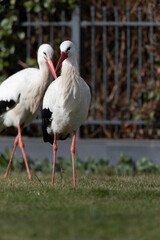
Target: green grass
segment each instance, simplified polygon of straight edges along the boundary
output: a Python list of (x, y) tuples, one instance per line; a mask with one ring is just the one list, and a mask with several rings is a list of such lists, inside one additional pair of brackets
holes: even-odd
[(29, 240), (27, 239), (44, 240), (57, 239), (64, 240), (93, 240), (106, 239), (119, 240), (124, 239), (128, 240), (137, 239), (142, 240), (159, 239), (160, 233), (160, 176), (156, 175), (118, 176), (114, 176), (100, 175), (92, 173), (87, 174), (83, 171), (77, 173), (77, 188), (73, 190), (72, 183), (72, 175), (70, 171), (63, 174), (63, 181), (61, 185), (60, 173), (56, 173), (55, 186), (51, 186), (51, 174), (41, 173), (37, 173), (37, 178), (32, 171), (33, 180), (29, 181), (25, 172), (20, 173), (16, 172), (10, 172), (8, 178), (4, 180), (1, 170), (0, 181), (0, 239), (3, 240)]

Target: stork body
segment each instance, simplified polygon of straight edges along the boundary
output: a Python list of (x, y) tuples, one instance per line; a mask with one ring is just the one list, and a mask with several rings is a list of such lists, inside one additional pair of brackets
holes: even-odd
[(20, 71), (14, 74), (3, 82), (0, 86), (0, 131), (7, 127), (13, 126), (18, 128), (18, 134), (15, 139), (14, 146), (12, 153), (6, 173), (3, 177), (7, 177), (10, 166), (17, 144), (19, 144), (23, 155), (27, 170), (29, 179), (31, 179), (31, 175), (29, 169), (26, 156), (24, 149), (24, 145), (22, 141), (21, 134), (22, 129), (33, 121), (36, 117), (38, 111), (42, 104), (42, 101), (45, 91), (49, 84), (49, 69), (54, 72), (53, 64), (51, 59), (53, 55), (53, 50), (51, 46), (47, 44), (44, 44), (39, 47), (38, 53), (38, 57), (39, 69), (33, 68), (28, 68)]
[(75, 144), (76, 132), (80, 126), (87, 118), (90, 101), (91, 96), (89, 87), (81, 77), (80, 78), (76, 56), (75, 48), (72, 42), (68, 41), (64, 41), (60, 46), (61, 52), (61, 56), (59, 61), (57, 65), (59, 66), (62, 62), (61, 76), (56, 79), (56, 81), (52, 82), (48, 88), (45, 94), (43, 102), (43, 109), (42, 113), (43, 123), (43, 138), (45, 142), (50, 142), (53, 146), (54, 155), (53, 164), (53, 168), (52, 183), (54, 182), (54, 178), (55, 162), (57, 147), (56, 140), (62, 140), (66, 139), (69, 135), (73, 133), (73, 138), (71, 147), (73, 170), (73, 174), (74, 186), (76, 185), (75, 178), (74, 162)]

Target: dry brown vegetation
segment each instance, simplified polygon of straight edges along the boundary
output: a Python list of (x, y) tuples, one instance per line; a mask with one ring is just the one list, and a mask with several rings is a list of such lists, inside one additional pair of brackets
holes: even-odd
[[(118, 102), (115, 98), (116, 91), (115, 78), (116, 71), (115, 66), (115, 27), (107, 27), (107, 48), (106, 52), (107, 62), (107, 99), (104, 99), (103, 76), (102, 56), (103, 52), (103, 27), (96, 27), (95, 34), (95, 55), (96, 91), (92, 94), (95, 98), (95, 105), (90, 107), (95, 109), (95, 115), (96, 119), (103, 119), (104, 101), (107, 103), (107, 119), (111, 120), (115, 118), (117, 112), (117, 118), (124, 121), (127, 120), (145, 120), (147, 123), (154, 122), (154, 127), (149, 125), (148, 126), (132, 124), (125, 124), (117, 128), (109, 124), (105, 130), (102, 126), (97, 126), (93, 132), (88, 127), (85, 133), (92, 137), (104, 137), (111, 138), (115, 137), (122, 138), (158, 138), (158, 126), (156, 126), (155, 122), (159, 121), (160, 117), (158, 113), (159, 101), (159, 92), (160, 66), (159, 44), (160, 40), (159, 27), (154, 27), (153, 30), (154, 35), (153, 40), (153, 45), (151, 45), (150, 36), (151, 27), (142, 27), (142, 67), (141, 76), (142, 84), (139, 83), (138, 49), (138, 27), (130, 27), (130, 99), (127, 98), (127, 27), (119, 27), (119, 36), (118, 40), (119, 48), (118, 79), (119, 77), (118, 96)], [(115, 21), (114, 14), (114, 8), (117, 7), (119, 15), (118, 17), (119, 21), (126, 22), (126, 8), (130, 7), (130, 21), (138, 21), (138, 7), (142, 7), (142, 21), (150, 21), (150, 8), (153, 8), (153, 18), (155, 22), (160, 22), (160, 17), (159, 13), (160, 7), (159, 1), (88, 1), (87, 4), (83, 1), (81, 4), (81, 9), (82, 19), (90, 21), (90, 5), (95, 6), (95, 15), (96, 21), (103, 21), (102, 9), (103, 5), (107, 7), (107, 21)], [(85, 64), (81, 64), (81, 71), (85, 79), (91, 79), (91, 33), (89, 28), (81, 30), (83, 31), (83, 59), (85, 59)], [(149, 84), (151, 78), (150, 63), (150, 58), (151, 52), (153, 52), (154, 58), (154, 80), (152, 84)], [(143, 101), (141, 105), (139, 105), (139, 101)], [(91, 114), (88, 118), (92, 119)]]

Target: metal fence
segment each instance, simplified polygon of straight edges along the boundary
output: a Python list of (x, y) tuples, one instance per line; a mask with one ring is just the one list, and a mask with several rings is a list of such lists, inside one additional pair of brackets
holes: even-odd
[[(108, 116), (107, 101), (103, 101), (103, 113), (101, 119), (97, 119), (95, 115), (96, 95), (96, 68), (95, 63), (96, 51), (95, 46), (96, 32), (96, 28), (101, 28), (103, 49), (102, 56), (102, 73), (103, 95), (103, 99), (107, 99), (108, 96), (107, 91), (109, 77), (107, 73), (108, 64), (109, 64), (106, 54), (107, 49), (108, 33), (108, 28), (112, 27), (114, 32), (114, 56), (113, 60), (115, 72), (114, 73), (114, 81), (115, 89), (114, 100), (117, 104), (121, 96), (119, 94), (119, 36), (121, 28), (125, 28), (125, 36), (126, 66), (126, 98), (130, 100), (131, 94), (131, 55), (131, 40), (133, 36), (131, 32), (132, 27), (137, 29), (138, 40), (137, 45), (138, 52), (137, 53), (137, 82), (142, 83), (142, 75), (143, 61), (142, 56), (143, 38), (142, 40), (143, 33), (143, 29), (147, 27), (148, 28), (149, 44), (148, 42), (149, 47), (150, 73), (150, 80), (153, 81), (154, 77), (154, 53), (153, 49), (155, 28), (159, 31), (160, 22), (155, 22), (153, 16), (153, 9), (149, 8), (149, 21), (142, 21), (142, 10), (139, 6), (137, 10), (137, 21), (130, 21), (130, 9), (126, 7), (125, 12), (126, 16), (125, 21), (119, 21), (119, 13), (118, 8), (114, 7), (113, 21), (107, 21), (107, 7), (102, 7), (102, 21), (96, 21), (95, 14), (96, 9), (93, 7), (90, 8), (90, 14), (91, 18), (90, 21), (86, 20), (81, 21), (79, 6), (76, 6), (72, 13), (71, 20), (66, 22), (65, 17), (65, 11), (61, 11), (61, 21), (57, 22), (53, 20), (54, 16), (52, 14), (50, 22), (42, 21), (41, 11), (38, 15), (39, 21), (35, 22), (31, 21), (31, 14), (27, 12), (27, 21), (21, 23), (21, 27), (26, 27), (27, 44), (26, 49), (26, 55), (28, 59), (31, 55), (30, 51), (31, 41), (30, 43), (31, 35), (31, 28), (37, 26), (39, 30), (38, 41), (39, 46), (42, 42), (43, 28), (49, 27), (50, 31), (49, 35), (50, 43), (54, 48), (54, 29), (58, 27), (61, 29), (62, 37), (62, 41), (65, 37), (66, 28), (71, 28), (71, 38), (78, 50), (78, 57), (79, 63), (81, 58), (81, 52), (83, 37), (81, 33), (83, 29), (90, 29), (91, 33), (91, 41), (90, 45), (91, 51), (91, 83), (92, 99), (90, 117), (85, 123), (85, 125), (92, 125), (92, 129), (97, 125), (102, 124), (105, 130), (107, 125), (113, 125), (117, 127), (124, 124), (131, 124), (144, 125), (147, 123), (141, 120), (136, 121), (131, 118), (129, 112), (126, 119), (118, 119), (118, 113), (115, 109), (114, 117), (109, 119)], [(141, 107), (141, 99), (139, 99), (139, 107)], [(41, 121), (37, 120), (35, 121), (39, 123)]]

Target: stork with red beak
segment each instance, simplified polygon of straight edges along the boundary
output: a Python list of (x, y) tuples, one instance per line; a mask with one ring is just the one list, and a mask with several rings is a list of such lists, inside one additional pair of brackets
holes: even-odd
[(44, 44), (39, 47), (38, 52), (38, 59), (39, 69), (33, 68), (28, 68), (20, 71), (11, 76), (3, 82), (0, 86), (0, 132), (7, 127), (13, 126), (18, 128), (18, 134), (15, 138), (14, 145), (10, 160), (4, 177), (7, 177), (8, 173), (14, 154), (16, 147), (18, 144), (22, 152), (29, 179), (31, 179), (31, 176), (25, 152), (21, 134), (23, 128), (30, 124), (37, 116), (38, 111), (42, 105), (42, 101), (45, 91), (49, 84), (49, 68), (55, 78), (57, 78), (54, 67), (52, 61), (53, 54), (53, 50), (51, 46), (47, 44)]
[(75, 146), (76, 132), (81, 125), (83, 124), (87, 117), (90, 103), (91, 96), (89, 87), (84, 80), (80, 77), (76, 55), (76, 50), (74, 44), (70, 41), (65, 41), (60, 45), (61, 55), (57, 65), (56, 70), (62, 63), (61, 75), (54, 81), (50, 84), (44, 96), (43, 103), (42, 117), (43, 121), (43, 137), (44, 141), (53, 144), (53, 164), (52, 185), (54, 182), (55, 166), (57, 147), (57, 140), (62, 140), (66, 139), (69, 135), (73, 133), (73, 137), (71, 147), (72, 162), (73, 172), (73, 181), (74, 187), (76, 186), (75, 171), (75, 163), (74, 159), (75, 151)]

